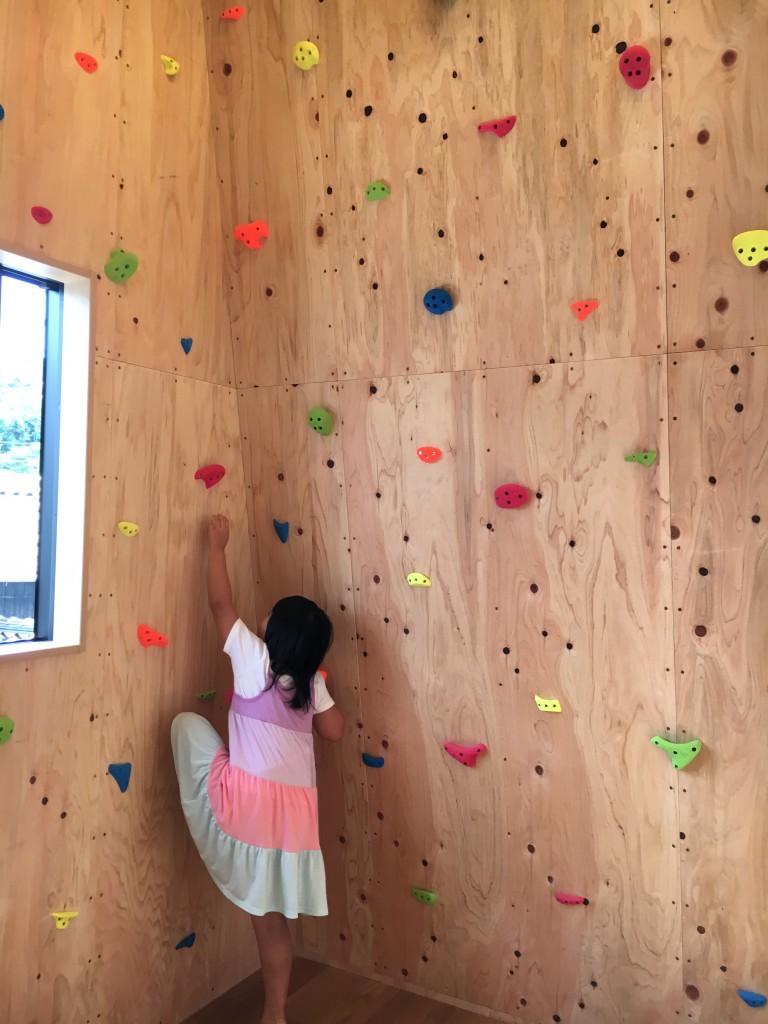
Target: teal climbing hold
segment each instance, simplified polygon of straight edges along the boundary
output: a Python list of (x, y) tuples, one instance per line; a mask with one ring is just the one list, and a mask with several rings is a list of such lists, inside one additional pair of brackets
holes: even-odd
[(194, 944), (196, 937), (196, 933), (192, 932), (183, 938), (175, 947), (176, 950), (180, 950), (184, 948), (191, 948)]
[(216, 690), (214, 689), (209, 691), (197, 692), (195, 696), (197, 700), (213, 700), (216, 694)]
[(434, 893), (429, 891), (417, 888), (412, 888), (411, 893), (416, 899), (425, 904), (432, 905), (436, 904), (438, 900), (438, 896)]
[(108, 772), (116, 781), (121, 793), (125, 793), (128, 787), (131, 775), (132, 767), (131, 763), (113, 763), (108, 766)]
[(738, 993), (742, 1000), (750, 1006), (755, 1008), (765, 1006), (768, 999), (764, 995), (744, 989), (739, 989)]
[(702, 745), (701, 740), (695, 740), (685, 743), (674, 743), (660, 736), (656, 736), (650, 741), (655, 745), (666, 751), (670, 756), (674, 768), (679, 770), (688, 766), (700, 752)]
[(15, 723), (9, 716), (0, 716), (0, 745), (7, 743), (11, 738), (15, 727)]
[(315, 407), (309, 411), (308, 420), (310, 427), (319, 434), (326, 436), (331, 434), (333, 430), (333, 418), (331, 413), (321, 407)]
[(366, 189), (366, 196), (369, 201), (376, 201), (390, 196), (391, 192), (390, 188), (383, 181), (376, 181), (368, 185)]
[(280, 522), (274, 518), (273, 525), (276, 533), (280, 540), (283, 544), (287, 543), (289, 532), (289, 522)]
[(656, 452), (644, 451), (646, 452), (638, 452), (625, 456), (625, 461), (639, 463), (647, 467), (652, 465), (658, 457), (658, 453)]
[(130, 278), (136, 271), (139, 263), (138, 258), (135, 254), (119, 249), (115, 249), (110, 252), (110, 255), (104, 266), (104, 270), (107, 277), (113, 282), (119, 284)]
[(364, 752), (362, 756), (363, 763), (368, 767), (375, 768), (382, 768), (385, 762), (384, 757), (371, 755)]

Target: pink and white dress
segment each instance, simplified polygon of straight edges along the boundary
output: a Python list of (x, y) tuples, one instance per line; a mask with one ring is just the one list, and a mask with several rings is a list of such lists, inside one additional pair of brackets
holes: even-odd
[(172, 724), (172, 745), (183, 810), (195, 844), (214, 882), (231, 901), (249, 913), (258, 916), (274, 911), (295, 919), (298, 915), (327, 916), (325, 870), (319, 843), (317, 794), (312, 725), (313, 715), (329, 709), (334, 703), (319, 672), (313, 679), (311, 707), (302, 712), (291, 709), (292, 681), (287, 678), (266, 689), (272, 678), (266, 644), (239, 620), (233, 626), (223, 649), (231, 658), (234, 675), (234, 694), (229, 714), (229, 750), (207, 720), (188, 711), (177, 716)]

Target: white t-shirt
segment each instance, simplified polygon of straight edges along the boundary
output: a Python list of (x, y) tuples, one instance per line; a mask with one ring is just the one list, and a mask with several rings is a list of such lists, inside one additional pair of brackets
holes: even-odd
[[(238, 619), (234, 624), (222, 650), (230, 657), (233, 670), (235, 692), (245, 698), (255, 697), (265, 689), (269, 680), (270, 659), (267, 647), (264, 641), (248, 629), (242, 620)], [(313, 679), (314, 697), (312, 709), (315, 714), (329, 710), (335, 704), (328, 691), (324, 680), (318, 671)], [(276, 684), (286, 691), (291, 689), (293, 684), (289, 677), (284, 677)]]

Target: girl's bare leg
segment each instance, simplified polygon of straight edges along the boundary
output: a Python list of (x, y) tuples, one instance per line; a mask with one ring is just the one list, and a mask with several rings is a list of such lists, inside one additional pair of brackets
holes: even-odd
[(292, 942), (287, 921), (283, 915), (278, 913), (269, 913), (262, 916), (252, 916), (252, 921), (258, 944), (265, 991), (265, 1005), (262, 1024), (286, 1024), (286, 1004), (292, 964)]

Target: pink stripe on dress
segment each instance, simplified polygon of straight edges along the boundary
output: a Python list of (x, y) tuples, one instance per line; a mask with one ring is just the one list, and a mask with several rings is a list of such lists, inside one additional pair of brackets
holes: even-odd
[(208, 794), (215, 819), (222, 831), (236, 839), (257, 847), (292, 852), (319, 850), (317, 791), (314, 787), (291, 786), (257, 777), (230, 763), (228, 749), (222, 745), (212, 759), (208, 782)]

